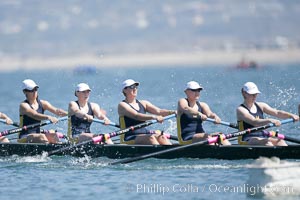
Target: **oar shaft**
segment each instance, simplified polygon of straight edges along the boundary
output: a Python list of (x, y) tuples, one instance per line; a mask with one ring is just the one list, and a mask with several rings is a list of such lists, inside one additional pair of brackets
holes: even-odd
[[(80, 146), (91, 144), (99, 143), (99, 142), (103, 141), (103, 137), (105, 137), (104, 133), (94, 137), (90, 140), (85, 141), (71, 146), (58, 149), (48, 152), (48, 156), (54, 155), (60, 153), (71, 150)], [(108, 133), (107, 132), (106, 137), (110, 138), (127, 133), (127, 132), (139, 129), (150, 125), (159, 122), (156, 120), (150, 120), (143, 123), (120, 130), (115, 132)], [(176, 116), (177, 115), (174, 114), (164, 117), (164, 120), (169, 119)]]
[[(124, 134), (130, 131), (132, 131), (148, 126), (156, 122), (150, 121), (146, 121), (148, 122), (144, 122), (144, 123), (129, 127), (115, 132), (108, 133), (105, 135), (110, 138)], [(98, 143), (102, 141), (103, 141), (104, 134), (101, 134), (97, 136), (92, 138), (92, 139), (94, 143)]]
[(106, 137), (110, 138), (113, 137), (123, 134), (127, 133), (127, 132), (135, 130), (149, 125), (153, 123), (151, 121), (147, 121), (147, 122), (126, 128), (118, 131), (105, 134), (101, 134), (92, 138), (91, 140), (88, 140), (74, 145), (62, 148), (48, 152), (48, 156), (54, 155), (63, 152), (68, 151), (83, 145), (99, 143), (99, 142), (103, 141), (103, 138)]
[(160, 151), (155, 152), (148, 154), (143, 155), (132, 158), (123, 159), (121, 160), (110, 163), (109, 163), (110, 165), (123, 164), (129, 163), (141, 160), (159, 155), (160, 155), (171, 152), (176, 151), (187, 148), (193, 146), (200, 145), (209, 144), (207, 140), (206, 141), (202, 141), (197, 143), (194, 143), (186, 145), (178, 146), (173, 148), (167, 149)]
[(283, 140), (291, 142), (300, 144), (300, 140), (295, 138), (290, 137), (279, 133), (278, 132), (270, 131), (272, 132), (266, 131), (263, 132), (265, 136), (270, 137), (276, 137)]
[[(233, 132), (235, 133), (226, 134), (225, 137), (227, 139), (240, 136), (254, 132), (255, 132), (269, 128), (275, 126), (275, 124), (274, 123), (270, 123), (268, 124), (263, 126), (255, 127), (248, 129), (247, 129), (243, 131)], [(291, 118), (283, 120), (282, 119), (281, 124), (284, 124), (289, 123), (295, 121)], [(213, 143), (217, 142), (218, 137), (214, 137), (214, 141), (213, 141), (209, 143)]]
[(281, 135), (279, 138), (287, 141), (295, 143), (300, 144), (300, 140), (295, 138), (290, 137), (285, 135), (279, 134), (280, 135)]
[[(158, 122), (157, 120), (150, 120), (143, 123), (120, 130), (115, 132), (107, 133), (107, 137), (111, 138), (117, 136), (124, 134), (130, 131), (134, 131), (134, 130), (142, 128)], [(104, 136), (105, 135), (101, 134), (93, 138), (94, 143), (98, 143), (102, 141)], [(171, 114), (173, 115), (169, 115), (165, 117), (164, 116), (164, 120), (166, 120), (172, 118), (176, 116), (175, 114)]]
[[(24, 126), (22, 127), (9, 130), (7, 130), (0, 132), (0, 137), (3, 136), (13, 134), (20, 132), (24, 130), (32, 129), (38, 127), (44, 126), (53, 123), (49, 120), (45, 120), (47, 121), (43, 121), (39, 123), (33, 124), (26, 126)], [(57, 119), (60, 121), (62, 121), (67, 119), (67, 116), (63, 117)]]

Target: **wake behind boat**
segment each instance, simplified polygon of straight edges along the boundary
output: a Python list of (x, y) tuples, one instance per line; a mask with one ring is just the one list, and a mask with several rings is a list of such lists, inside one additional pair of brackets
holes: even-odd
[[(275, 146), (271, 147), (267, 146), (257, 146), (233, 145), (229, 146), (209, 145), (199, 145), (180, 150), (176, 150), (170, 153), (153, 156), (156, 158), (165, 159), (188, 158), (207, 159), (205, 158), (234, 160), (245, 159), (255, 159), (261, 157), (277, 157), (281, 159), (300, 159), (300, 145), (280, 146)], [(71, 149), (55, 155), (68, 155), (78, 157), (88, 156), (93, 157), (107, 157), (113, 159), (127, 158), (139, 156), (172, 148), (179, 146), (177, 145), (134, 145), (114, 144), (110, 145), (104, 144), (90, 144), (86, 145), (80, 146), (75, 149)], [(70, 146), (67, 144), (40, 144), (28, 143), (24, 144), (18, 143), (2, 143), (0, 146), (0, 156), (10, 156), (14, 155), (23, 156), (33, 156), (38, 155), (65, 147)]]
[(281, 196), (282, 199), (285, 196), (300, 196), (300, 164), (297, 162), (293, 162), (279, 159), (275, 157), (269, 158), (261, 157), (248, 166), (249, 170), (249, 178), (247, 182), (247, 186), (253, 190), (247, 190), (247, 195), (256, 198), (263, 198), (261, 197), (269, 198)]

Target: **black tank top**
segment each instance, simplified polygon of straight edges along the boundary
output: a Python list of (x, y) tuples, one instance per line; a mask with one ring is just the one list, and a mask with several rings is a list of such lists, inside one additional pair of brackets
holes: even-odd
[[(194, 117), (190, 115), (183, 113), (180, 117), (181, 136), (183, 139), (184, 140), (189, 137), (192, 136), (196, 133), (203, 133), (205, 132), (202, 125), (202, 119), (198, 117)], [(202, 109), (200, 103), (197, 101), (196, 103), (198, 107), (198, 112), (201, 112), (202, 114)], [(188, 106), (190, 106), (190, 105), (187, 98)]]
[[(239, 105), (247, 109), (249, 113), (253, 116), (258, 119), (264, 119), (263, 111), (262, 110), (258, 105), (257, 103), (253, 104), (256, 106), (256, 111), (257, 109), (256, 113), (251, 112), (244, 104)], [(254, 126), (245, 122), (241, 120), (242, 121), (238, 121), (239, 131), (244, 131), (242, 130), (253, 128)], [(247, 134), (242, 136), (242, 141), (247, 140), (245, 139), (252, 136), (256, 136), (253, 134)]]
[[(26, 115), (20, 115), (20, 127), (42, 122), (40, 120), (36, 120)], [(19, 137), (20, 138), (25, 135), (27, 135), (33, 133), (40, 133), (40, 127), (36, 127), (38, 128), (35, 128), (27, 130), (23, 130), (20, 132)], [(38, 109), (36, 111), (39, 113), (44, 114), (44, 110), (41, 101), (37, 99), (38, 105)], [(25, 100), (22, 102), (28, 103), (31, 108), (34, 109), (29, 103), (27, 100)]]
[[(124, 116), (125, 126), (120, 128), (125, 128), (139, 124), (144, 122), (145, 121), (141, 121), (130, 118), (126, 116)], [(145, 134), (149, 132), (150, 131), (146, 128), (141, 128), (139, 129), (125, 133), (125, 138), (129, 136), (140, 134)], [(141, 101), (136, 100), (139, 106), (139, 110), (136, 109), (124, 100), (122, 100), (139, 113), (143, 113), (144, 114), (146, 113), (146, 109), (145, 108), (140, 102)]]
[[(257, 119), (264, 119), (263, 111), (262, 110), (258, 105), (259, 104), (255, 103), (254, 104), (256, 107), (256, 111), (257, 109), (256, 113), (251, 112), (244, 104), (239, 105), (241, 106), (248, 110), (248, 111), (251, 115)], [(239, 130), (241, 131), (249, 128), (253, 128), (254, 126), (243, 121), (238, 121), (239, 126)]]
[[(72, 115), (71, 118), (71, 128), (72, 136), (78, 135), (82, 133), (90, 133), (90, 125), (91, 127), (92, 122), (88, 122), (88, 121), (78, 117), (76, 115)], [(88, 102), (88, 110), (87, 114), (94, 116), (91, 106), (90, 102)], [(80, 110), (79, 102), (77, 100), (76, 102)]]

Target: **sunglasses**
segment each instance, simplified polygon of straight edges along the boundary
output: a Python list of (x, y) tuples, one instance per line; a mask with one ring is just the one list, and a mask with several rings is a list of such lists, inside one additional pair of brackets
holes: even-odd
[(190, 91), (195, 92), (200, 92), (202, 90), (200, 89), (190, 89)]
[(38, 91), (38, 88), (35, 88), (31, 90), (24, 89), (26, 90), (23, 91), (32, 93)]
[(79, 91), (77, 92), (86, 93), (90, 93), (92, 91), (88, 90), (83, 90), (85, 91)]
[(133, 89), (138, 89), (138, 86), (134, 84), (135, 85), (128, 86), (124, 88), (126, 89), (128, 88)]

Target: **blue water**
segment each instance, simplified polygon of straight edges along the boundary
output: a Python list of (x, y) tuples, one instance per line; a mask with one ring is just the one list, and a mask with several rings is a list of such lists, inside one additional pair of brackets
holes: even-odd
[[(15, 198), (30, 199), (125, 199), (178, 199), (182, 198), (189, 199), (253, 199), (252, 195), (247, 195), (245, 191), (225, 191), (223, 187), (241, 187), (246, 184), (251, 174), (247, 165), (253, 163), (255, 160), (244, 160), (234, 161), (207, 159), (202, 160), (194, 159), (181, 159), (169, 160), (149, 159), (125, 165), (111, 166), (106, 165), (113, 160), (105, 158), (92, 159), (88, 158), (58, 157), (54, 156), (49, 158), (41, 156), (33, 157), (12, 157), (0, 158), (1, 175), (1, 186), (0, 199), (11, 199)], [(97, 69), (95, 73), (89, 74), (75, 74), (70, 70), (56, 69), (44, 71), (22, 71), (7, 73), (0, 73), (1, 97), (0, 111), (9, 115), (14, 121), (18, 121), (18, 105), (25, 98), (21, 90), (21, 83), (23, 79), (28, 78), (34, 79), (40, 87), (39, 92), (40, 99), (46, 99), (56, 106), (67, 109), (68, 102), (75, 99), (74, 92), (75, 85), (80, 82), (87, 82), (92, 89), (90, 100), (100, 104), (112, 121), (119, 122), (116, 113), (117, 105), (123, 98), (120, 87), (123, 80), (132, 78), (140, 82), (139, 93), (139, 99), (147, 99), (159, 107), (176, 110), (177, 100), (184, 96), (183, 92), (186, 81), (195, 80), (201, 83), (204, 89), (201, 93), (201, 101), (207, 102), (213, 111), (217, 113), (223, 121), (235, 122), (235, 109), (242, 101), (240, 90), (244, 82), (249, 81), (256, 82), (262, 94), (259, 95), (258, 100), (268, 102), (271, 106), (291, 112), (297, 113), (297, 106), (300, 102), (299, 96), (300, 92), (299, 83), (300, 71), (297, 64), (293, 65), (269, 66), (256, 70), (239, 71), (223, 66), (180, 67), (135, 69)], [(279, 130), (292, 137), (299, 137), (299, 123), (283, 125)], [(204, 125), (207, 132), (221, 131), (225, 133), (233, 132), (233, 129), (221, 125), (217, 126), (205, 121)], [(176, 135), (176, 125), (174, 120), (169, 120), (162, 125), (156, 124), (151, 127), (163, 129)], [(116, 129), (98, 124), (93, 124), (91, 129), (95, 132), (110, 132)], [(47, 126), (65, 132), (67, 125), (64, 121), (55, 126)], [(1, 130), (5, 130), (13, 127), (1, 124)], [(286, 199), (296, 199), (296, 196), (287, 196)]]

